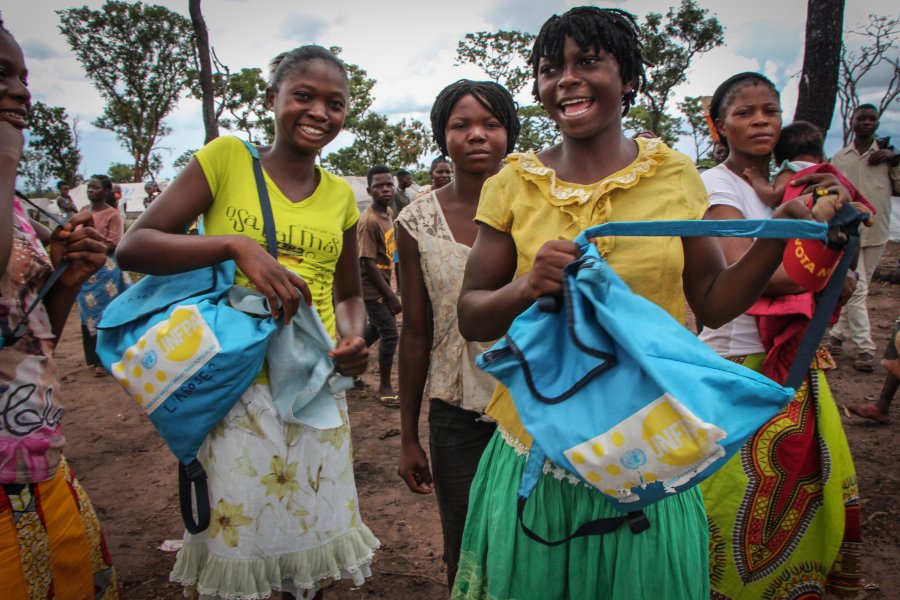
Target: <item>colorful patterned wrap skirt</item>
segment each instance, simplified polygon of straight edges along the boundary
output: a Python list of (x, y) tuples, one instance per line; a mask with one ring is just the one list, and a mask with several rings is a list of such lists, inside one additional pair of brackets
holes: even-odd
[(54, 477), (46, 482), (23, 485), (0, 485), (0, 585), (5, 599), (89, 599), (108, 600), (120, 597), (116, 573), (106, 548), (106, 544), (91, 502), (63, 458)]
[[(498, 430), (483, 455), (472, 486), (459, 566), (452, 599), (528, 600), (536, 598), (578, 600), (608, 598), (667, 600), (705, 600), (709, 598), (708, 561), (708, 534), (702, 497), (698, 486), (644, 509), (652, 525), (649, 530), (634, 535), (626, 525), (607, 535), (581, 537), (553, 548), (528, 538), (517, 522), (517, 493), (528, 450), (503, 430)], [(544, 474), (527, 502), (523, 521), (543, 539), (561, 539), (587, 520), (620, 516), (597, 491), (548, 461), (544, 466)]]
[[(784, 410), (767, 422), (723, 468), (701, 485), (709, 519), (711, 596), (714, 600), (806, 600), (823, 597), (826, 592), (846, 597), (855, 597), (860, 587), (860, 555), (861, 539), (858, 489), (854, 466), (839, 415), (823, 371), (835, 365), (827, 352), (820, 351), (810, 375)], [(763, 354), (732, 359), (756, 370), (761, 370)]]

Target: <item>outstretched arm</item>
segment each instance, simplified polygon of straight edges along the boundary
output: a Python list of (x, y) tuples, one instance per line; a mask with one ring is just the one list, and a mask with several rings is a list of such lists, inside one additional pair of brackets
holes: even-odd
[[(782, 295), (806, 291), (790, 280), (780, 267), (786, 241), (781, 239), (759, 239), (753, 242), (738, 238), (682, 238), (685, 260), (683, 279), (686, 298), (699, 321), (712, 328), (720, 327), (744, 312), (764, 293), (771, 295)], [(806, 197), (800, 197), (783, 205), (773, 214), (773, 218), (812, 219), (814, 214), (805, 206)], [(717, 204), (707, 213), (708, 219), (742, 219), (744, 214), (732, 207)], [(828, 221), (840, 205), (850, 200), (846, 188), (835, 188), (836, 196), (830, 204), (830, 210), (821, 214), (823, 220)]]

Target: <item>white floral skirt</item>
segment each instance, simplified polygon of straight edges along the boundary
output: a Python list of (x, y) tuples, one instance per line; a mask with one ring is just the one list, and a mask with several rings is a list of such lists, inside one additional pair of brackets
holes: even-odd
[(379, 542), (360, 519), (351, 454), (351, 441), (345, 394), (335, 397), (344, 423), (336, 429), (321, 430), (302, 425), (285, 425), (276, 411), (268, 385), (254, 383), (207, 438), (198, 455), (209, 477), (211, 520), (209, 529), (198, 535), (186, 534), (170, 578), (189, 587), (185, 595), (199, 593), (200, 598), (255, 599), (269, 598), (274, 590), (287, 591), (300, 598), (312, 598), (317, 590), (334, 580), (349, 578), (358, 586), (371, 574), (369, 566)]

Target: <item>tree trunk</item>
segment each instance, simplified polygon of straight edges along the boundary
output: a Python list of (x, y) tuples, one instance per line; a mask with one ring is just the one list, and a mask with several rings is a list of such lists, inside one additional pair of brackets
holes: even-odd
[(793, 120), (805, 120), (813, 123), (825, 132), (829, 129), (835, 107), (839, 73), (845, 0), (808, 0), (804, 57), (797, 106)]
[(197, 48), (200, 66), (199, 73), (199, 82), (202, 94), (202, 108), (205, 131), (205, 144), (218, 137), (218, 126), (214, 111), (214, 93), (212, 75), (212, 69), (208, 31), (201, 10), (201, 0), (189, 0), (189, 11), (192, 23), (195, 31)]

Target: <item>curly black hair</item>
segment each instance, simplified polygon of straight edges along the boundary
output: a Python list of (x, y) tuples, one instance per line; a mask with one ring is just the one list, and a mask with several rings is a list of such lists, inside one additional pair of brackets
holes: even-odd
[(453, 108), (460, 99), (467, 94), (471, 94), (479, 104), (500, 121), (507, 131), (507, 153), (511, 152), (515, 146), (520, 130), (520, 124), (517, 114), (516, 104), (508, 90), (498, 83), (489, 81), (473, 81), (465, 79), (461, 79), (447, 86), (437, 95), (430, 114), (432, 131), (435, 141), (443, 155), (449, 155), (446, 143), (446, 127)]
[(602, 49), (611, 54), (618, 63), (623, 84), (634, 81), (634, 88), (623, 96), (623, 116), (627, 115), (629, 108), (634, 105), (637, 95), (646, 83), (641, 43), (638, 34), (639, 29), (634, 15), (619, 9), (603, 9), (595, 7), (575, 7), (560, 16), (554, 15), (545, 22), (534, 42), (530, 59), (534, 79), (533, 96), (540, 103), (537, 81), (541, 58), (546, 58), (556, 63), (562, 63), (566, 37), (571, 37), (584, 52), (590, 49)]

